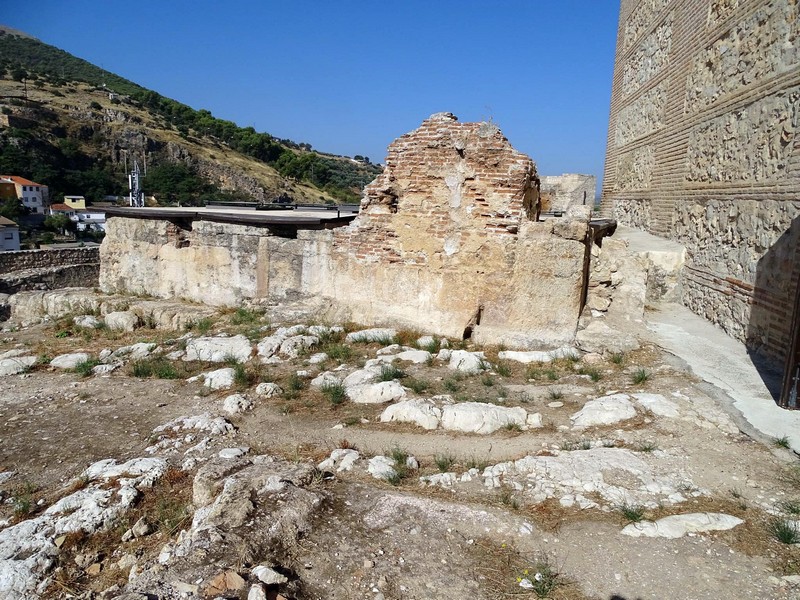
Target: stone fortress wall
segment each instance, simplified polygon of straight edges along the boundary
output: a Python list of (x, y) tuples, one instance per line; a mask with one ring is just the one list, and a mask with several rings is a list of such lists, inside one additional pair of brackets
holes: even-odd
[(587, 206), (591, 208), (594, 206), (597, 186), (596, 176), (592, 175), (574, 174), (570, 173), (556, 176), (540, 176), (542, 207), (542, 211), (563, 212), (572, 206)]
[(0, 293), (14, 293), (21, 290), (52, 289), (77, 286), (84, 287), (93, 287), (97, 285), (100, 267), (99, 247), (95, 246), (82, 248), (59, 248), (5, 252), (0, 252)]
[(681, 295), (683, 303), (780, 366), (791, 340), (792, 308), (800, 274), (800, 33), (799, 0), (621, 0), (621, 6), (602, 198), (602, 213), (628, 225), (679, 241), (688, 248)]
[(281, 301), (285, 299), (312, 298), (326, 300), (331, 318), (350, 318), (366, 325), (393, 324), (453, 337), (523, 348), (562, 344), (575, 338), (589, 251), (588, 234), (589, 207), (574, 207), (563, 218), (538, 221), (539, 181), (533, 160), (514, 149), (493, 123), (462, 123), (449, 113), (438, 113), (390, 145), (384, 172), (366, 188), (360, 213), (350, 225), (328, 230), (298, 230), (296, 237), (271, 231), (268, 227), (205, 221), (182, 223), (165, 220), (111, 217), (101, 249), (100, 286), (104, 291), (146, 293), (162, 297), (183, 297), (207, 304), (234, 306), (244, 301)]

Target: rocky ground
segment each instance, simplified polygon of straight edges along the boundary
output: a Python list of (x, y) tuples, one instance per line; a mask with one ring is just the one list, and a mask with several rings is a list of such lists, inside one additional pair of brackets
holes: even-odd
[(0, 589), (5, 598), (342, 598), (346, 599), (499, 598), (800, 598), (800, 465), (780, 439), (766, 444), (741, 434), (736, 420), (683, 365), (642, 338), (640, 349), (621, 354), (585, 353), (570, 347), (547, 352), (516, 353), (407, 331), (366, 330), (353, 324), (316, 323), (299, 310), (240, 310), (209, 314), (208, 308), (172, 305), (169, 319), (141, 319), (131, 311), (117, 310), (110, 319), (78, 312), (48, 318), (6, 322), (0, 341)]

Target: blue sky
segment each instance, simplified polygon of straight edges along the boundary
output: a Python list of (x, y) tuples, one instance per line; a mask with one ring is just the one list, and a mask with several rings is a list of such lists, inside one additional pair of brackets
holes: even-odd
[(0, 21), (194, 108), (206, 108), (216, 116), (284, 138), (310, 143), (319, 150), (352, 156), (359, 153), (382, 163), (388, 144), (434, 112), (451, 111), (463, 121), (494, 120), (515, 147), (533, 157), (541, 174), (590, 173), (602, 178), (619, 4), (617, 0), (234, 0), (224, 2), (171, 0), (140, 0), (136, 2), (85, 0), (4, 0)]

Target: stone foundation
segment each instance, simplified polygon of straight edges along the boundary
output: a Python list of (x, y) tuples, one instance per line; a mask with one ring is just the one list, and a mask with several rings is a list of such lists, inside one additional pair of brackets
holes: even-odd
[(100, 267), (99, 249), (95, 247), (84, 248), (46, 249), (0, 253), (0, 293), (13, 293), (25, 290), (47, 290), (68, 287), (95, 287), (98, 282)]

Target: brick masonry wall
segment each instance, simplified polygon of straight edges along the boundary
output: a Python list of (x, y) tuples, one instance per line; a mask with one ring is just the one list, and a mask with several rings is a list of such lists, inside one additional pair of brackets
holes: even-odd
[(800, 75), (800, 11), (796, 0), (621, 0), (621, 6), (602, 198), (602, 212), (622, 222), (683, 243), (688, 250), (684, 304), (781, 365), (790, 335), (791, 308), (800, 270), (797, 246), (800, 241)]
[(12, 293), (23, 290), (44, 289), (55, 289), (61, 287), (91, 287), (97, 285), (99, 276), (100, 260), (98, 247), (85, 248), (47, 249), (0, 253), (0, 293)]

